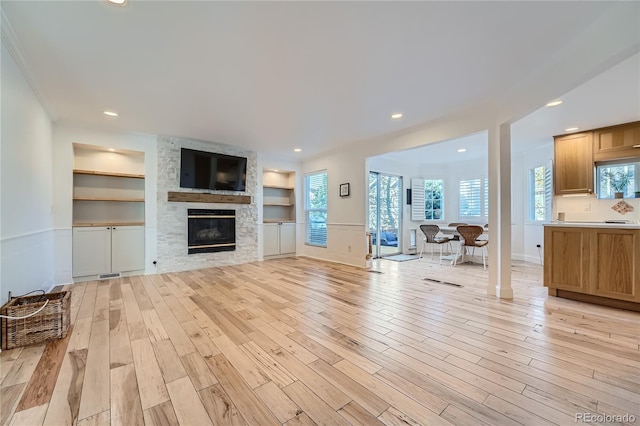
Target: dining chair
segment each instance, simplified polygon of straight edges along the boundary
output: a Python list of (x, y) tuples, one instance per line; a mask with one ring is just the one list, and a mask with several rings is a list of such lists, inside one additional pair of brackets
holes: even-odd
[[(448, 227), (456, 227), (462, 225), (467, 225), (467, 223), (462, 223), (454, 222), (448, 224)], [(452, 239), (455, 241), (459, 241), (460, 240), (460, 236), (456, 234), (457, 235), (454, 235)]]
[(440, 245), (440, 263), (442, 265), (443, 245), (448, 244), (449, 246), (449, 252), (452, 253), (453, 252), (452, 248), (451, 243), (452, 238), (446, 237), (438, 237), (437, 235), (440, 231), (439, 226), (430, 224), (424, 224), (419, 226), (424, 235), (422, 246), (420, 253), (419, 259), (421, 259), (426, 245), (431, 243), (432, 247), (431, 254), (431, 259), (433, 259), (435, 245)]
[(462, 261), (464, 261), (464, 256), (468, 247), (472, 248), (472, 256), (476, 247), (482, 248), (483, 267), (486, 272), (486, 260), (485, 256), (487, 248), (488, 240), (478, 240), (478, 237), (483, 234), (484, 231), (482, 226), (476, 225), (460, 225), (456, 228), (461, 237), (461, 242), (458, 255), (454, 260), (454, 267), (457, 263), (457, 260), (460, 255), (462, 256)]

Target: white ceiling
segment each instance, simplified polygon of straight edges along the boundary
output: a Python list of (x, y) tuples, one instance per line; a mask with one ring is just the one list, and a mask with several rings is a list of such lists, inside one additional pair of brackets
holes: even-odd
[[(1, 8), (11, 28), (2, 31), (11, 34), (31, 83), (54, 120), (116, 130), (184, 137), (237, 145), (271, 154), (291, 156), (294, 146), (303, 148), (303, 157), (366, 138), (389, 134), (467, 109), (498, 102), (522, 86), (542, 64), (556, 63), (578, 35), (614, 9), (622, 8), (638, 16), (638, 2), (238, 2), (131, 1), (123, 8), (100, 1), (2, 1)], [(112, 120), (101, 114), (105, 110), (116, 110), (121, 116)], [(637, 52), (640, 36), (636, 27), (630, 33)], [(399, 110), (406, 115), (398, 121), (389, 120), (389, 115)], [(532, 123), (530, 132), (549, 132)]]
[[(566, 133), (565, 129), (575, 127), (585, 130), (616, 124), (640, 120), (640, 54), (636, 54), (569, 92), (559, 97), (563, 102), (560, 106), (550, 108), (544, 106), (511, 125), (512, 152), (521, 153), (552, 144), (553, 136)], [(429, 164), (448, 163), (487, 158), (487, 132), (481, 132), (451, 140), (425, 145), (421, 147), (382, 155), (381, 157), (390, 158), (405, 164)], [(458, 148), (465, 148), (467, 152), (457, 153)]]

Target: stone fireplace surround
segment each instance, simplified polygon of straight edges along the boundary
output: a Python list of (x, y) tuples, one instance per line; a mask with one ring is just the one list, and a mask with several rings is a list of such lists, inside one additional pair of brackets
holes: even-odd
[[(157, 237), (157, 269), (159, 273), (173, 272), (245, 263), (258, 260), (258, 236), (257, 225), (258, 211), (255, 199), (257, 191), (257, 156), (255, 152), (243, 150), (233, 146), (162, 136), (158, 136)], [(247, 179), (245, 192), (225, 191), (206, 191), (179, 187), (180, 159), (180, 151), (182, 147), (197, 150), (247, 157)], [(236, 250), (212, 253), (202, 253), (188, 254), (188, 242), (187, 213), (188, 209), (227, 209), (236, 211)], [(233, 195), (251, 195), (251, 204), (183, 202), (168, 202), (168, 192), (176, 192), (211, 193)]]

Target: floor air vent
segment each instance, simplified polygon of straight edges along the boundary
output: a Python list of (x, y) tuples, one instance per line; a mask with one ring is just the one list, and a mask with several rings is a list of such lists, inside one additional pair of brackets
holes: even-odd
[(429, 278), (424, 278), (423, 280), (438, 284), (440, 284), (452, 286), (460, 288), (463, 288), (464, 286), (459, 284), (442, 281)]
[(374, 270), (369, 270), (366, 272), (379, 274), (383, 274), (385, 273), (380, 271)]
[(119, 273), (112, 273), (108, 274), (103, 274), (99, 275), (98, 279), (101, 280), (106, 279), (117, 278), (121, 277), (121, 274)]

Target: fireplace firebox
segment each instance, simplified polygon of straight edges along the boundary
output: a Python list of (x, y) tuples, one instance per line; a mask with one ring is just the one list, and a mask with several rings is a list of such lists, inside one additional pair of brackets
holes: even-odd
[(235, 210), (218, 210), (188, 209), (188, 254), (227, 251), (234, 251), (236, 246), (235, 225)]

